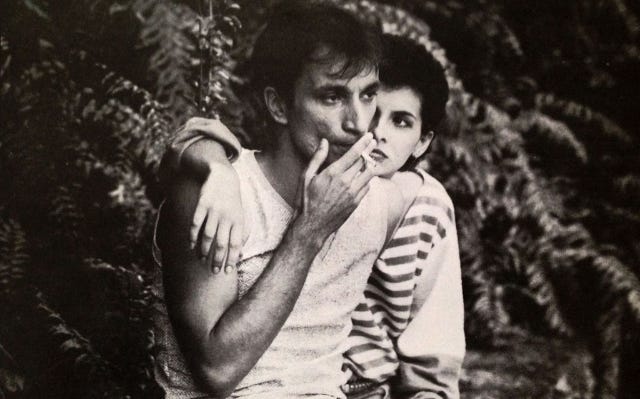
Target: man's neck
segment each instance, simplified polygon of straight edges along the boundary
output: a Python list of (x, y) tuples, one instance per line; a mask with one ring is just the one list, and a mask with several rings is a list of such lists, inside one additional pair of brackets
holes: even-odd
[(293, 208), (297, 206), (296, 201), (296, 197), (300, 174), (304, 171), (305, 164), (291, 142), (288, 138), (288, 134), (285, 132), (278, 136), (282, 138), (273, 148), (257, 153), (256, 158), (261, 169), (269, 182), (280, 196)]

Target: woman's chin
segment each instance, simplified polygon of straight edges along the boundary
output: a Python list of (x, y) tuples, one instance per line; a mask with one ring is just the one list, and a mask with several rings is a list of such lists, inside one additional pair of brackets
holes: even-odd
[(374, 175), (383, 178), (390, 178), (396, 171), (396, 170), (389, 160), (384, 160), (386, 161), (379, 162), (374, 166), (373, 171)]

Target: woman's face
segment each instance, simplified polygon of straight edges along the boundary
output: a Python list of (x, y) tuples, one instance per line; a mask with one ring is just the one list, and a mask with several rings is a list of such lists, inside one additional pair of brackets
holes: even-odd
[(401, 168), (412, 154), (417, 157), (426, 151), (432, 138), (432, 134), (421, 136), (422, 122), (420, 114), (422, 101), (418, 93), (414, 90), (408, 87), (390, 89), (383, 86), (378, 92), (377, 101), (377, 113), (378, 118), (377, 125), (373, 130), (374, 136), (378, 143), (370, 155), (376, 163), (374, 171), (376, 175), (386, 177), (390, 176)]

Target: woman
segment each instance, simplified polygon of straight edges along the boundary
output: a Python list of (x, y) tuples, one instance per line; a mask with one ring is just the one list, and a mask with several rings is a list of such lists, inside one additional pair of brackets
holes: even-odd
[[(376, 118), (372, 125), (377, 147), (368, 155), (375, 163), (376, 175), (393, 180), (405, 197), (405, 214), (402, 221), (390, 237), (374, 266), (361, 301), (352, 314), (353, 328), (346, 345), (344, 369), (350, 381), (341, 388), (351, 398), (409, 397), (422, 393), (435, 393), (448, 398), (458, 397), (458, 378), (464, 352), (463, 311), (458, 243), (451, 200), (440, 183), (424, 171), (414, 167), (415, 162), (427, 149), (434, 135), (433, 130), (444, 115), (448, 89), (443, 69), (425, 49), (407, 39), (384, 35), (384, 61), (380, 67), (381, 89), (378, 94)], [(171, 146), (178, 164), (199, 165), (207, 162), (207, 154), (192, 148), (191, 144), (203, 137), (212, 138), (238, 150), (237, 141), (224, 126), (214, 121), (193, 119)], [(222, 223), (214, 225), (222, 220), (237, 220), (242, 211), (239, 198), (225, 202), (228, 206), (209, 207), (218, 192), (208, 188), (215, 185), (215, 177), (210, 177), (202, 188), (200, 204), (195, 212), (192, 245), (196, 243), (201, 227), (215, 232)], [(234, 265), (238, 255), (219, 250), (213, 272), (220, 272), (226, 259)], [(214, 237), (203, 239), (202, 252), (205, 256)], [(224, 248), (227, 242), (217, 243)]]

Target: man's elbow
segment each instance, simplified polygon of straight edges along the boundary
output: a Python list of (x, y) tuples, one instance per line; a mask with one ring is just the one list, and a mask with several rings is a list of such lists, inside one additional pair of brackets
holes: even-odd
[(226, 366), (222, 366), (218, 365), (214, 366), (206, 365), (198, 365), (196, 374), (200, 383), (205, 387), (207, 392), (211, 394), (216, 398), (224, 399), (230, 397), (242, 378), (234, 367), (230, 365)]

